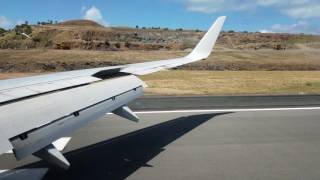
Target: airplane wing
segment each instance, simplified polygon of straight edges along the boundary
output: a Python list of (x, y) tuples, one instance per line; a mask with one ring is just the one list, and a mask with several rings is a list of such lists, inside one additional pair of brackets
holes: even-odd
[(139, 118), (125, 105), (143, 94), (143, 89), (146, 85), (135, 75), (143, 75), (201, 60), (206, 59), (210, 54), (218, 37), (226, 17), (219, 17), (200, 41), (191, 53), (185, 57), (165, 60), (116, 66), (79, 70), (22, 78), (4, 80), (0, 81), (0, 155), (12, 149), (16, 157), (19, 160), (32, 154), (54, 165), (67, 169), (70, 165), (60, 152), (52, 145), (52, 142), (62, 137), (67, 135), (89, 122), (104, 116), (107, 112), (112, 112), (124, 118), (137, 122)]

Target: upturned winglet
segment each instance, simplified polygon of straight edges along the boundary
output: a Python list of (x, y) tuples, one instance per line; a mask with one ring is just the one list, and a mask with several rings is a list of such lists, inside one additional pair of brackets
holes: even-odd
[(154, 61), (134, 64), (130, 64), (126, 66), (121, 69), (121, 72), (137, 75), (143, 75), (159, 71), (161, 70), (173, 68), (179, 66), (197, 61), (205, 59), (210, 55), (217, 40), (223, 25), (226, 18), (225, 16), (222, 16), (218, 18), (217, 19), (200, 41), (191, 53), (184, 57), (165, 60)]
[(226, 16), (222, 16), (218, 18), (217, 19), (200, 41), (194, 49), (187, 57), (188, 57), (191, 59), (199, 60), (200, 59), (206, 59), (211, 53), (220, 33), (224, 23)]

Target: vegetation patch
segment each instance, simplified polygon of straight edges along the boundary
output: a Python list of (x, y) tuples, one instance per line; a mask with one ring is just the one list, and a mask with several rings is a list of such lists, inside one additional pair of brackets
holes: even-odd
[(265, 95), (276, 94), (320, 94), (320, 71), (294, 71), (290, 72), (278, 71), (226, 71), (222, 72), (202, 71), (180, 71), (169, 71), (152, 74), (142, 77), (142, 79), (150, 86), (146, 91), (147, 94), (160, 95), (252, 95), (261, 94)]

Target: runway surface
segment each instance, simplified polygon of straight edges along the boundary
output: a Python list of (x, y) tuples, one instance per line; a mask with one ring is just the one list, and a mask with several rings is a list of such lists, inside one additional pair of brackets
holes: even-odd
[(259, 108), (282, 107), (301, 107), (320, 106), (320, 95), (276, 95), (272, 96), (171, 96), (167, 97), (163, 96), (149, 96), (140, 98), (130, 104), (130, 107), (135, 110), (161, 110), (184, 109), (212, 109), (235, 108)]
[(320, 175), (320, 113), (319, 108), (286, 108), (282, 107), (247, 109), (230, 109), (226, 108), (218, 110), (209, 108), (204, 110), (181, 111), (177, 109), (156, 111), (135, 110), (140, 112), (141, 122), (135, 123), (122, 119), (114, 115), (109, 115), (94, 122), (73, 133), (70, 141), (63, 152), (72, 165), (68, 171), (63, 171), (49, 166), (45, 163), (33, 157), (29, 157), (23, 161), (17, 162), (11, 153), (0, 156), (0, 169), (16, 169), (3, 172), (0, 177), (10, 179), (35, 179), (43, 176), (43, 179), (132, 179), (136, 180), (151, 179), (236, 179), (319, 179)]

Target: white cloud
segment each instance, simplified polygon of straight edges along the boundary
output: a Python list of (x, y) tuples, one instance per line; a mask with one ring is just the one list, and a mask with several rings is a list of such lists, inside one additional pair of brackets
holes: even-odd
[(242, 1), (244, 2), (240, 3), (239, 2), (240, 0), (196, 0), (187, 0), (187, 9), (191, 11), (201, 12), (208, 13), (218, 12), (227, 11), (241, 11), (253, 8), (253, 5), (250, 0), (241, 0)]
[(277, 0), (259, 0), (256, 2), (260, 5), (265, 6), (275, 5), (279, 3), (279, 1)]
[(83, 12), (88, 8), (86, 6), (82, 6), (81, 8), (81, 12)]
[(16, 24), (16, 25), (20, 25), (25, 23), (26, 22), (22, 20), (18, 20)]
[(85, 13), (84, 17), (83, 18), (85, 19), (94, 21), (105, 26), (108, 26), (108, 24), (104, 19), (102, 15), (102, 14), (99, 9), (94, 6), (92, 6), (92, 7), (86, 10)]
[(186, 6), (188, 10), (193, 11), (207, 13), (219, 12), (228, 11), (243, 11), (252, 10), (258, 8), (263, 8), (267, 7), (272, 8), (288, 16), (299, 19), (312, 18), (316, 17), (320, 17), (320, 0), (183, 0), (186, 2)]
[(3, 28), (7, 29), (12, 27), (12, 25), (13, 25), (11, 21), (9, 20), (4, 16), (0, 16), (0, 27)]
[(269, 29), (264, 31), (276, 32), (287, 33), (298, 33), (315, 34), (320, 34), (320, 26), (311, 25), (311, 24), (306, 21), (300, 21), (294, 24), (275, 24)]
[(255, 11), (263, 9), (267, 10), (272, 9), (273, 11), (277, 11), (289, 17), (297, 19), (298, 22), (293, 24), (275, 24), (271, 27), (265, 29), (261, 29), (260, 32), (265, 33), (283, 32), (288, 33), (299, 33), (316, 34), (320, 34), (320, 24), (311, 24), (306, 20), (311, 18), (316, 19), (320, 19), (320, 0), (180, 0), (184, 1), (188, 10), (193, 11), (205, 13), (210, 13), (230, 11)]
[(315, 17), (320, 17), (320, 2), (319, 5), (314, 5), (306, 6), (296, 7), (290, 8), (283, 10), (284, 13), (292, 17), (297, 18), (305, 18), (303, 19)]
[(272, 31), (267, 29), (263, 29), (258, 31), (261, 33), (276, 33)]

